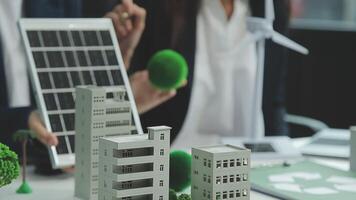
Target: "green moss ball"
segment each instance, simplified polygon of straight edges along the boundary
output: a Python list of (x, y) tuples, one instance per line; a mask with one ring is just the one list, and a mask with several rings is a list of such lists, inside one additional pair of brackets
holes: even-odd
[(175, 51), (168, 49), (157, 52), (154, 54), (152, 58), (149, 60), (147, 70), (148, 68), (150, 83), (155, 87), (161, 90), (166, 91), (179, 88), (186, 79), (187, 81), (188, 71), (188, 66), (186, 61), (182, 55)]
[(180, 151), (176, 150), (178, 151), (172, 151), (170, 154), (170, 188), (171, 188), (178, 192), (181, 192), (191, 185), (191, 163), (192, 159), (190, 154), (189, 154), (184, 151)]

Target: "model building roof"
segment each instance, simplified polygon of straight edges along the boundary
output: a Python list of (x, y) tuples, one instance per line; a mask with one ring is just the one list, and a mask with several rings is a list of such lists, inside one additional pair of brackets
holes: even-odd
[(214, 146), (204, 147), (196, 148), (196, 149), (204, 151), (211, 153), (227, 153), (239, 151), (243, 151), (247, 150), (245, 148), (241, 148), (230, 145), (217, 145), (219, 146)]
[(148, 140), (148, 134), (136, 134), (134, 135), (125, 135), (114, 137), (116, 136), (110, 137), (105, 137), (106, 140), (111, 141), (117, 143), (126, 143), (142, 141)]

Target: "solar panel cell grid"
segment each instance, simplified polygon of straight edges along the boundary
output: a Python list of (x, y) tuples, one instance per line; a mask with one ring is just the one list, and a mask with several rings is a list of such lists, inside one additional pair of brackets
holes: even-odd
[(35, 63), (36, 67), (39, 68), (46, 68), (46, 64), (44, 56), (44, 53), (42, 52), (33, 52), (33, 56)]
[(41, 34), (42, 34), (43, 42), (44, 46), (47, 47), (55, 47), (59, 46), (59, 41), (57, 37), (56, 31), (42, 31)]
[(61, 155), (70, 154), (74, 153), (75, 95), (75, 87), (79, 85), (95, 85), (102, 86), (125, 85), (120, 71), (118, 59), (114, 44), (109, 29), (113, 28), (111, 26), (107, 29), (101, 30), (86, 29), (80, 30), (62, 27), (57, 30), (49, 28), (42, 28), (36, 29), (30, 28), (25, 30), (26, 36), (30, 46), (29, 50), (34, 62), (34, 69), (31, 64), (32, 69), (35, 73), (31, 74), (40, 84), (40, 88), (36, 88), (38, 94), (42, 96), (45, 110), (42, 114), (46, 115), (46, 121), (52, 130), (58, 137), (59, 143), (56, 147), (56, 154)]
[(53, 72), (52, 74), (54, 82), (56, 88), (69, 88), (70, 86), (68, 77), (66, 72)]
[(100, 31), (100, 33), (102, 41), (102, 45), (105, 46), (111, 46), (113, 45), (110, 34), (108, 31)]
[(106, 56), (108, 61), (108, 65), (118, 65), (118, 63), (115, 52), (114, 50), (107, 50), (106, 52)]
[(80, 36), (80, 32), (78, 31), (71, 31), (73, 42), (74, 40), (74, 45), (77, 46), (83, 46), (83, 44)]
[(39, 72), (38, 75), (42, 90), (43, 89), (50, 89), (52, 88), (49, 76), (49, 73), (45, 72)]
[(49, 66), (47, 66), (53, 68), (64, 67), (64, 63), (62, 55), (63, 54), (59, 51), (50, 51), (48, 52), (47, 53), (47, 57), (49, 62)]
[(61, 144), (65, 144), (63, 145), (58, 145), (56, 148), (57, 153), (60, 154), (67, 154), (69, 153), (68, 148), (66, 144), (67, 144), (66, 140), (66, 136), (58, 136), (58, 143)]
[(55, 99), (54, 94), (44, 94), (44, 99), (46, 104), (47, 110), (52, 111), (54, 110), (58, 110), (58, 107), (57, 107)]
[(74, 131), (74, 125), (75, 127), (74, 122), (75, 118), (74, 113), (70, 113), (72, 114), (63, 114), (64, 121), (66, 130), (69, 131)]
[(94, 72), (96, 80), (98, 86), (107, 86), (111, 85), (109, 81), (109, 77), (108, 76), (107, 71), (103, 70), (101, 71), (96, 71)]
[(74, 135), (68, 135), (69, 142), (72, 152), (74, 152), (75, 148), (75, 139), (74, 141), (75, 137)]
[(111, 70), (111, 74), (113, 78), (114, 84), (115, 85), (123, 85), (124, 83), (120, 73), (118, 70)]
[(69, 39), (68, 32), (66, 31), (59, 31), (59, 33), (61, 40), (62, 46), (65, 47), (71, 46), (70, 40)]
[[(32, 47), (40, 47), (42, 42), (44, 47), (59, 47), (55, 50), (33, 51), (33, 57), (37, 68), (44, 68), (38, 74), (42, 89), (53, 89), (52, 93), (43, 94), (47, 110), (50, 111), (73, 110), (75, 105), (72, 92), (56, 92), (56, 89), (61, 89), (72, 88), (79, 85), (89, 85), (96, 84), (100, 86), (120, 85), (124, 84), (120, 72), (118, 68), (109, 70), (99, 70), (91, 69), (91, 67), (98, 67), (107, 65), (112, 66), (119, 65), (114, 50), (103, 49), (99, 45), (109, 46), (113, 45), (110, 35), (108, 31), (42, 31), (38, 32), (32, 31), (27, 31), (28, 35), (32, 41)], [(53, 132), (74, 131), (74, 113), (65, 114), (55, 114), (49, 115), (49, 118)], [(76, 50), (75, 48), (81, 48), (83, 45), (97, 47), (98, 49), (91, 50), (84, 49)], [(58, 71), (56, 69), (67, 67), (73, 68), (70, 72)], [(59, 152), (66, 152), (66, 148), (62, 148)], [(87, 68), (87, 70), (83, 70), (82, 66)], [(62, 127), (62, 119), (65, 127)]]
[(39, 47), (41, 46), (40, 41), (38, 36), (38, 32), (36, 31), (27, 31), (27, 34), (30, 44), (31, 47)]
[(76, 71), (72, 71), (74, 72), (70, 72), (71, 77), (73, 84), (74, 88), (75, 87), (79, 85), (81, 85), (80, 76), (79, 78), (79, 73)]
[(99, 46), (99, 42), (96, 31), (83, 31), (84, 36), (85, 40), (86, 46)]
[(84, 67), (87, 66), (88, 66), (88, 65), (85, 53), (84, 51), (77, 51), (76, 54), (77, 52), (77, 56), (79, 63), (79, 65)]
[(66, 63), (67, 61), (67, 66), (69, 67), (73, 67), (77, 66), (75, 61), (74, 52), (70, 51), (64, 51), (65, 57)]
[(71, 92), (66, 92), (68, 93), (59, 93), (57, 94), (61, 109), (64, 110), (70, 109), (74, 109), (75, 105), (73, 96)]
[(94, 51), (89, 51), (89, 57), (92, 65), (95, 66), (101, 66), (105, 65), (105, 64), (101, 51), (96, 50)]
[(52, 130), (52, 132), (62, 132), (63, 130), (61, 123), (60, 116), (56, 114), (52, 114), (54, 115), (49, 115), (49, 119), (51, 124)]
[(82, 74), (84, 82), (84, 85), (93, 85), (93, 83), (91, 75), (89, 71), (83, 71)]

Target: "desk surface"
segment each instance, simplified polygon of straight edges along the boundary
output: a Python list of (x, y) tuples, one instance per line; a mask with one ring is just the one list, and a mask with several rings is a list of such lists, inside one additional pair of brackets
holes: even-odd
[[(33, 172), (33, 168), (29, 167), (29, 173), (28, 181), (32, 187), (34, 193), (27, 195), (19, 195), (15, 193), (21, 182), (20, 178), (15, 181), (11, 184), (0, 189), (0, 200), (49, 200), (47, 199), (56, 200), (78, 200), (74, 196), (74, 179), (73, 175), (65, 174), (57, 176), (51, 176), (53, 177), (35, 175)], [(340, 169), (344, 170), (348, 170), (349, 167), (348, 160), (340, 160), (324, 158), (309, 158), (316, 162)], [(277, 199), (257, 192), (251, 191), (251, 200), (272, 200)], [(298, 139), (293, 141), (296, 147), (303, 145), (308, 139)]]

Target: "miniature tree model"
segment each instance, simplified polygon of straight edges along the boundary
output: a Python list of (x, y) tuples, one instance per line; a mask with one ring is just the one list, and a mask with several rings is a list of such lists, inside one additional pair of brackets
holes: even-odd
[(0, 144), (0, 188), (11, 183), (11, 181), (17, 178), (19, 174), (19, 170), (18, 157), (16, 153), (12, 151), (5, 145), (1, 143)]
[(14, 140), (22, 143), (22, 166), (22, 183), (20, 187), (18, 188), (16, 192), (21, 194), (25, 194), (32, 193), (32, 189), (31, 188), (26, 180), (26, 175), (27, 157), (27, 144), (30, 139), (33, 138), (33, 135), (31, 131), (27, 130), (18, 130), (14, 135)]

